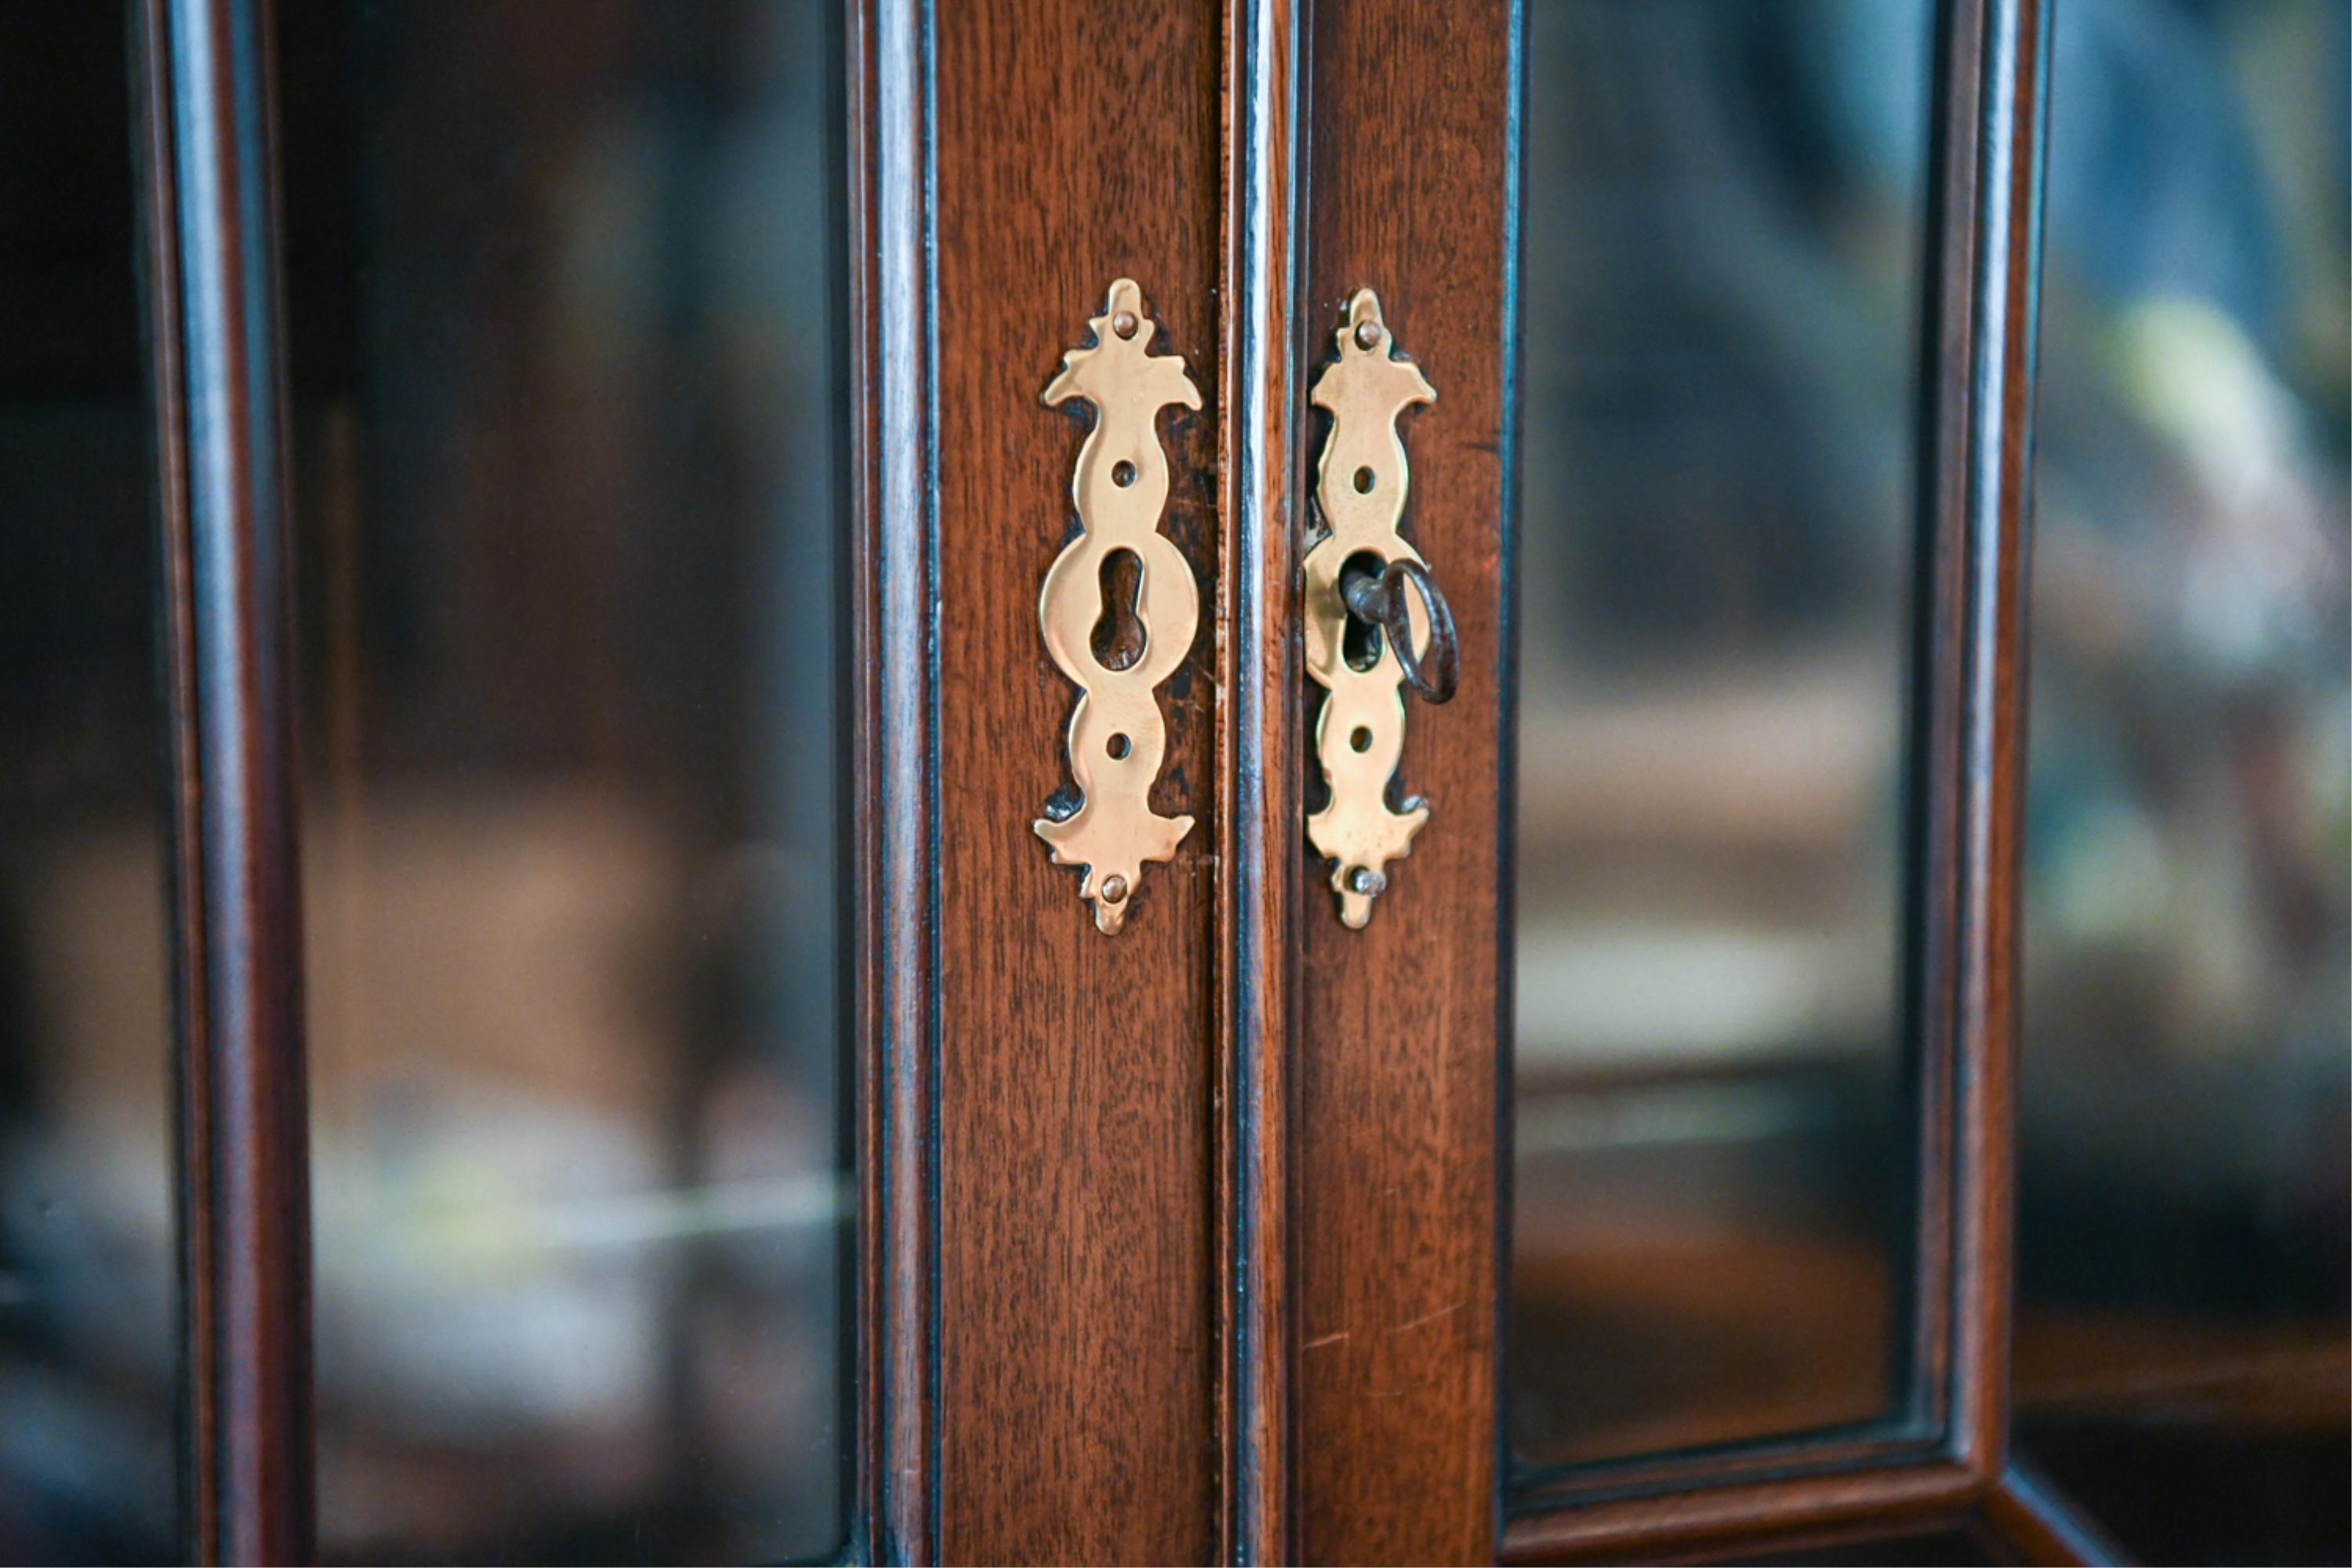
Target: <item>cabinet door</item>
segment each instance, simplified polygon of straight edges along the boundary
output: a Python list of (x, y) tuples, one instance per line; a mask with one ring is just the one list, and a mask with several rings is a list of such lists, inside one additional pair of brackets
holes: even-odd
[(1452, 704), (1407, 708), (1401, 789), (1431, 815), (1361, 931), (1303, 900), (1297, 1137), (1301, 1550), (1314, 1560), (1601, 1557), (1731, 1550), (1896, 1516), (1961, 1517), (2001, 1481), (2007, 1336), (2023, 552), (2046, 16), (2032, 4), (1732, 6), (1589, 1), (1509, 8), (1317, 7), (1306, 272), (1312, 311), (1369, 285), (1438, 395), (1403, 427), (1412, 481), (1404, 527), (1452, 600), (1465, 679)]
[[(1225, 1550), (1231, 1325), (1224, 1173), (1246, 1163), (1217, 1089), (1231, 901), (1218, 872), (1235, 746), (1219, 707), (1227, 273), (1225, 14), (1214, 5), (631, 4), (268, 5), (262, 0), (152, 0), (133, 12), (162, 595), (163, 729), (172, 746), (187, 1542), (202, 1559), (697, 1557), (1204, 1562)], [(1150, 499), (1144, 535), (1075, 588), (1088, 670), (1153, 670), (1135, 721), (1082, 752), (1081, 689), (1041, 632), (1040, 584), (1091, 528), (1095, 485)], [(1113, 891), (1037, 830), (1075, 824), (1089, 778), (1150, 765), (1136, 812), (1189, 826)], [(1129, 341), (1180, 393), (1143, 417), (1065, 362)], [(1108, 430), (1141, 444), (1084, 470)]]
[[(2341, 1555), (2345, 1270), (2343, 204), (2341, 0), (2241, 9), (2044, 0), (961, 0), (144, 1), (9, 22), (3, 408), (0, 1028), (20, 1043), (0, 1097), (0, 1552), (227, 1559), (1277, 1562), (2072, 1558), (2201, 1550)], [(2037, 382), (2048, 363), (2046, 554), (2028, 569)], [(2049, 712), (2026, 793), (2028, 683)]]
[[(1391, 805), (1429, 812), (1358, 930), (1343, 922), (1311, 835), (1296, 865), (1295, 1238), (1297, 1551), (1310, 1561), (1991, 1561), (2340, 1551), (2346, 1213), (2341, 1195), (2344, 930), (2336, 799), (2341, 752), (2343, 420), (2325, 376), (2343, 363), (2340, 221), (2256, 216), (2341, 208), (2310, 183), (2341, 89), (2341, 8), (2182, 19), (2162, 5), (1562, 0), (1435, 8), (1326, 1), (1304, 25), (1301, 384), (1325, 371), (1356, 289), (1378, 291), (1385, 329), (1436, 393), (1400, 421), (1410, 481), (1401, 528), (1450, 599), (1464, 676), (1450, 704), (1407, 701)], [(2028, 585), (2046, 627), (2032, 677), (2063, 710), (2035, 739), (2034, 841), (2025, 832)], [(2231, 679), (2199, 629), (2233, 595), (2271, 628)], [(2042, 454), (2053, 554), (2028, 555), (2038, 371), (2058, 396)], [(2294, 108), (2260, 104), (2258, 60), (2293, 59)], [(2268, 436), (2219, 434), (2252, 406), (2278, 414)], [(2045, 221), (2055, 338), (2040, 343)], [(2155, 110), (2192, 84), (2193, 124)], [(1303, 412), (1307, 464), (1332, 430)], [(2279, 566), (2257, 588), (2242, 548)]]

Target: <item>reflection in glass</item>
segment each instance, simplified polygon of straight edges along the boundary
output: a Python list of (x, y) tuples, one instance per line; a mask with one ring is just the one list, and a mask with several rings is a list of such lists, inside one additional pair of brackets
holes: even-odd
[(824, 1556), (842, 1538), (845, 1424), (835, 672), (838, 385), (828, 7), (793, 3), (349, 3), (280, 6), (303, 650), (305, 918), (310, 955), (322, 1548), (336, 1559), (635, 1561)]
[(1539, 1466), (1736, 1441), (1874, 1419), (1892, 1408), (1908, 1206), (1900, 1019), (1901, 827), (1916, 333), (1932, 9), (1928, 0), (1540, 0), (1529, 8), (1519, 622), (1521, 640), (1510, 1431), (1520, 1461)]
[(2023, 1445), (2134, 1553), (2149, 1561), (2339, 1562), (2352, 1555), (2347, 1079), (2352, 1074), (2347, 889), (2352, 641), (2347, 635), (2347, 7), (2343, 0), (2191, 5), (2176, 0), (2069, 0), (2056, 12), (2034, 581), (2017, 1396)]
[(133, 194), (124, 5), (0, 5), (0, 1562), (168, 1561), (178, 1557), (174, 1442), (178, 1353), (169, 1083), (171, 1037), (159, 651), (154, 627), (160, 534), (153, 522), (152, 448), (132, 258)]

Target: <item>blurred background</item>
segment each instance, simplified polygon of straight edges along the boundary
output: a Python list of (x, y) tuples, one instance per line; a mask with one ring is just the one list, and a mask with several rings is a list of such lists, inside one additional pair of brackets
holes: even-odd
[[(1534, 0), (1529, 7), (1521, 605), (1522, 668), (1512, 1443), (1529, 1469), (1764, 1438), (1892, 1415), (1911, 1247), (1908, 1051), (1899, 1020), (1903, 759), (1930, 7), (1900, 0)], [(2034, 573), (2018, 1384), (2023, 1447), (2151, 1560), (2342, 1560), (2347, 1554), (2347, 8), (2342, 0), (2064, 0), (2056, 9)]]
[[(838, 860), (842, 387), (837, 39), (826, 6), (790, 1), (323, 0), (278, 7), (295, 477), (322, 1551), (331, 1560), (559, 1562), (825, 1558), (845, 1540), (847, 1206)], [(124, 6), (0, 6), (0, 1560), (175, 1560), (173, 1287), (151, 429), (139, 333)]]
[(2347, 6), (2340, 0), (2064, 0), (2056, 17), (2034, 568), (2017, 1381), (2022, 1448), (2150, 1561), (2344, 1561), (2352, 1557), (2352, 1354), (2347, 1354), (2347, 1047), (2352, 709), (2347, 638)]
[(1912, 1098), (1902, 1021), (1903, 806), (1923, 234), (1935, 7), (1931, 0), (1536, 0), (1528, 11), (1518, 607), (1520, 659), (1510, 1435), (1527, 1467), (1621, 1458), (1873, 1421), (1894, 1411), (1910, 1257)]
[(835, 730), (845, 345), (840, 335), (838, 58), (825, 5), (770, 1), (341, 1), (278, 7), (297, 506), (323, 1551), (349, 1560), (753, 1560), (829, 1556), (845, 1531), (847, 1246), (838, 819), (846, 755)]
[(137, 269), (124, 5), (0, 5), (0, 1558), (8, 1561), (177, 1561), (176, 1291), (168, 1067), (170, 989), (158, 637), (159, 545)]

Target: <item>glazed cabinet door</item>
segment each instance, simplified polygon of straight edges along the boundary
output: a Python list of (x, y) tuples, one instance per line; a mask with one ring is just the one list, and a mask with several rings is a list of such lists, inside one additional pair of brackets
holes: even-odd
[(0, 1000), (9, 1040), (0, 1260), (0, 1557), (233, 1561), (1211, 1561), (1228, 1550), (1228, 1172), (1238, 1163), (1219, 1080), (1231, 900), (1217, 876), (1236, 740), (1219, 726), (1230, 219), (1222, 179), (1231, 17), (1217, 4), (362, 3), (151, 0), (9, 13), (4, 377), (7, 692), (0, 721)]
[[(2340, 1555), (2345, 1328), (2341, 180), (2340, 70), (2342, 0), (142, 0), (0, 14), (0, 1559), (1276, 1563), (2101, 1557), (2119, 1551), (2032, 1466), (2043, 1459), (2137, 1551)], [(2049, 551), (2028, 569), (2047, 248)], [(2028, 680), (2050, 710), (2026, 791)]]
[[(1348, 300), (1375, 290), (1388, 342), (1435, 394), (1401, 410), (1396, 524), (1449, 601), (1461, 678), (1442, 706), (1405, 690), (1383, 811), (1423, 818), (1357, 907), (1313, 814), (1346, 793), (1344, 738), (1326, 731), (1307, 776), (1294, 1119), (1298, 1552), (1309, 1561), (1460, 1561), (1780, 1552), (1853, 1531), (1967, 1529), (2004, 1477), (2022, 574), (2047, 15), (2032, 3), (1709, 5), (1535, 0), (1486, 7), (1318, 4), (1308, 26), (1302, 374), (1349, 374)], [(1316, 474), (1307, 534), (1342, 527), (1364, 473)], [(1351, 411), (1316, 391), (1307, 444), (1339, 453)]]
[[(2342, 808), (2346, 645), (2341, 5), (2186, 8), (2158, 0), (1548, 0), (1436, 6), (1321, 0), (1300, 18), (1296, 396), (1301, 598), (1289, 991), (1294, 1551), (1314, 1562), (2330, 1560), (2345, 1552), (2346, 1060)], [(1370, 577), (1413, 595), (1398, 623)]]

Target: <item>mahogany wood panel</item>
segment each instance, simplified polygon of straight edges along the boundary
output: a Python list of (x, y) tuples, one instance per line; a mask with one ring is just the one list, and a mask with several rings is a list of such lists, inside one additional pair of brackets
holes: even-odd
[(1068, 488), (1087, 416), (1040, 405), (1039, 394), (1120, 276), (1137, 279), (1161, 330), (1153, 349), (1183, 356), (1206, 406), (1163, 416), (1172, 486), (1161, 527), (1185, 554), (1206, 605), (1218, 580), (1221, 7), (1212, 0), (1125, 7), (1081, 0), (960, 0), (930, 11), (936, 562), (937, 1325), (939, 1554), (948, 1561), (1205, 1561), (1217, 1550), (1219, 1473), (1213, 1068), (1215, 1057), (1216, 665), (1207, 616), (1187, 659), (1160, 693), (1170, 742), (1153, 807), (1200, 819), (1171, 861), (1142, 876), (1122, 934), (1106, 938), (1030, 825), (1066, 780), (1063, 739), (1076, 692), (1048, 660), (1036, 622), (1039, 582), (1076, 524)]
[(159, 462), (172, 749), (183, 1325), (187, 1382), (185, 1453), (193, 1555), (201, 1561), (310, 1562), (315, 1551), (308, 1155), (290, 708), (287, 502), (269, 14), (266, 0), (147, 0), (137, 14), (147, 289)]
[[(1342, 928), (1321, 861), (1295, 859), (1299, 951), (1297, 1099), (1298, 1516), (1302, 1555), (1315, 1562), (1471, 1562), (1493, 1555), (1496, 1510), (1499, 1001), (1504, 877), (1506, 427), (1517, 16), (1507, 0), (1435, 5), (1406, 0), (1323, 0), (1313, 8), (1310, 50), (1302, 389), (1327, 361), (1349, 293), (1373, 288), (1400, 350), (1420, 363), (1438, 398), (1402, 422), (1412, 482), (1402, 531), (1422, 551), (1454, 609), (1464, 673), (1454, 702), (1437, 709), (1410, 699), (1401, 778), (1433, 811), (1361, 931)], [(1301, 688), (1301, 724), (1310, 733), (1316, 693)], [(1326, 427), (1319, 416), (1307, 436), (1308, 461)]]

